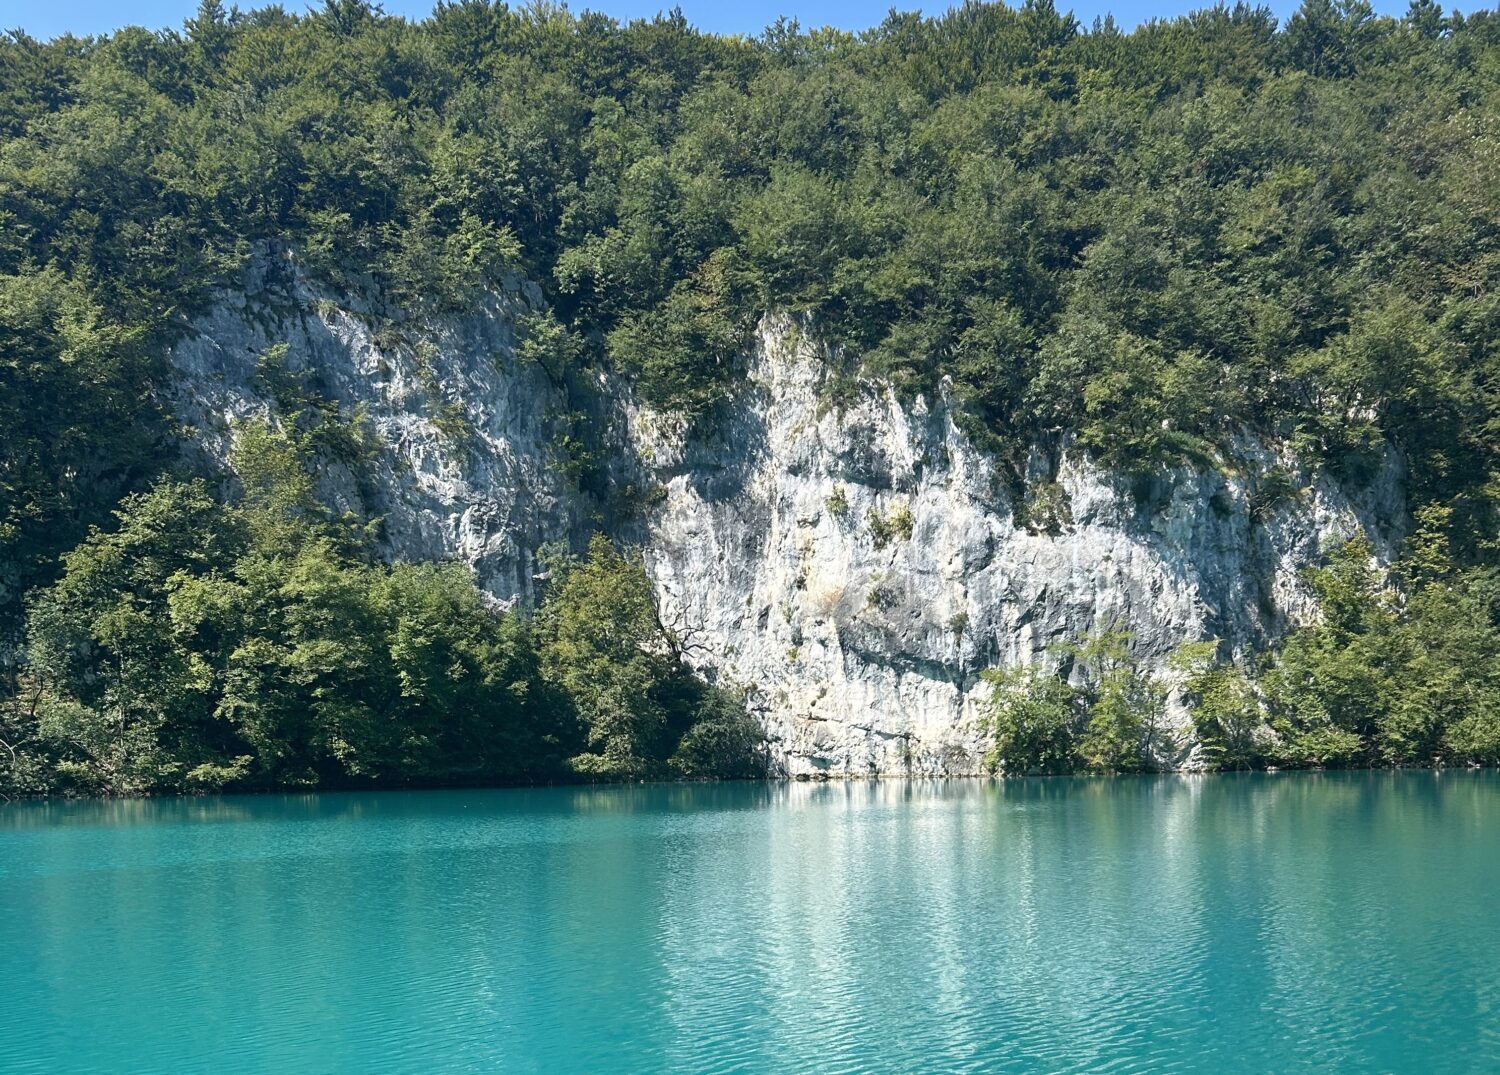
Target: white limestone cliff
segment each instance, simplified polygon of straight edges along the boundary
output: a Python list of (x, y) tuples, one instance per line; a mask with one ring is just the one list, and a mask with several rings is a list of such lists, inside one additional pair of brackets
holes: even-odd
[(517, 283), (461, 315), (398, 322), (372, 313), (370, 307), (314, 286), (290, 268), (269, 259), (255, 259), (242, 290), (227, 292), (209, 312), (198, 318), (170, 354), (177, 384), (174, 405), (198, 452), (220, 466), (229, 458), (236, 422), (274, 409), (257, 370), (259, 357), (276, 344), (286, 344), (285, 366), (313, 391), (337, 402), (343, 416), (362, 414), (375, 451), (359, 465), (325, 459), (318, 492), (335, 508), (381, 518), (381, 541), (392, 558), (418, 560), (460, 559), (474, 566), (486, 589), (506, 604), (533, 596), (536, 552), (545, 543), (563, 539), (583, 525), (585, 507), (565, 477), (557, 454), (567, 408), (566, 392), (539, 367), (516, 360), (514, 318), (541, 301), (536, 287)]
[[(1030, 486), (1049, 497), (1046, 529), (1021, 527), (998, 466), (959, 430), (947, 400), (904, 400), (884, 385), (865, 382), (852, 403), (830, 404), (817, 351), (789, 318), (768, 318), (759, 329), (743, 389), (703, 432), (684, 437), (680, 421), (634, 406), (618, 381), (592, 385), (597, 442), (609, 448), (614, 479), (658, 486), (643, 514), (625, 515), (577, 492), (558, 453), (570, 392), (515, 354), (513, 318), (541, 301), (535, 289), (518, 284), (462, 315), (395, 323), (261, 264), (240, 292), (226, 295), (173, 350), (179, 414), (209, 458), (227, 457), (234, 420), (269, 409), (255, 363), (268, 346), (287, 343), (286, 363), (347, 412), (364, 410), (377, 448), (359, 468), (330, 462), (320, 479), (330, 501), (384, 518), (382, 542), (393, 559), (459, 558), (474, 565), (482, 584), (504, 604), (535, 597), (535, 553), (546, 542), (581, 543), (595, 526), (641, 545), (666, 619), (683, 632), (689, 658), (709, 676), (744, 688), (764, 721), (778, 769), (789, 776), (979, 772), (987, 743), (979, 718), (989, 687), (979, 677), (985, 668), (1056, 659), (1053, 644), (1107, 628), (1129, 631), (1133, 655), (1157, 669), (1183, 640), (1219, 637), (1242, 659), (1313, 610), (1299, 571), (1316, 559), (1321, 543), (1364, 529), (1384, 543), (1401, 517), (1401, 474), (1394, 460), (1374, 484), (1354, 494), (1246, 435), (1217, 469), (1179, 469), (1145, 484), (1103, 471), (1066, 444), (1032, 454)], [(1194, 764), (1192, 736), (1179, 726), (1163, 752), (1173, 765)], [(1284, 496), (1265, 498), (1263, 477), (1274, 468), (1288, 479)]]
[[(704, 665), (752, 692), (788, 775), (979, 772), (987, 745), (978, 717), (989, 687), (979, 679), (985, 668), (1057, 659), (1049, 647), (1102, 630), (1128, 630), (1132, 654), (1157, 670), (1182, 641), (1218, 637), (1241, 657), (1314, 611), (1299, 570), (1316, 560), (1321, 543), (1364, 530), (1379, 537), (1401, 513), (1397, 469), (1356, 499), (1325, 477), (1292, 474), (1292, 491), (1277, 504), (1255, 505), (1257, 478), (1285, 461), (1246, 437), (1223, 473), (1180, 469), (1157, 481), (1145, 507), (1128, 479), (1102, 471), (1077, 452), (1062, 451), (1054, 479), (1069, 517), (1054, 534), (1019, 528), (996, 466), (959, 431), (947, 404), (906, 403), (883, 385), (867, 385), (858, 402), (840, 410), (824, 404), (815, 351), (786, 319), (763, 325), (746, 392), (731, 417), (704, 439), (687, 443), (650, 436), (650, 417), (637, 420), (638, 439), (667, 488), (645, 549), (667, 617), (688, 630)], [(1163, 761), (1190, 766), (1193, 744), (1186, 728), (1179, 726)], [(879, 522), (910, 517), (910, 530), (879, 540)]]

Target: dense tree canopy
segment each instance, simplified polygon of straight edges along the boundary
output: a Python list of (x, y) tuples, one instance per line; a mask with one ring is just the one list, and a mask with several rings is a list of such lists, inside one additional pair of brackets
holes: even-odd
[[(1365, 0), (1309, 0), (1281, 27), (1266, 8), (1220, 6), (1123, 33), (1108, 19), (1086, 28), (1047, 0), (959, 6), (936, 18), (897, 12), (861, 35), (779, 23), (755, 39), (700, 34), (677, 13), (627, 24), (553, 5), (444, 0), (418, 23), (388, 16), (364, 0), (328, 0), (305, 16), (272, 6), (244, 13), (207, 0), (181, 30), (38, 41), (16, 32), (0, 39), (0, 605), (9, 642), (21, 636), (20, 595), (57, 577), (62, 554), (98, 524), (37, 608), (32, 647), (55, 676), (75, 662), (47, 638), (116, 638), (141, 616), (156, 625), (114, 656), (111, 675), (61, 683), (113, 746), (77, 746), (94, 764), (167, 713), (198, 746), (167, 749), (234, 773), (242, 755), (269, 778), (388, 772), (419, 759), (432, 773), (507, 767), (448, 726), (481, 680), (496, 698), (543, 673), (527, 661), (608, 660), (610, 643), (555, 620), (538, 656), (510, 634), (478, 637), (444, 627), (417, 644), (400, 627), (475, 600), (447, 569), (345, 570), (353, 535), (317, 525), (294, 480), (270, 483), (284, 518), (248, 497), (208, 543), (175, 551), (164, 526), (203, 526), (207, 490), (174, 480), (147, 488), (178, 457), (160, 404), (165, 344), (256, 249), (275, 248), (334, 284), (369, 285), (406, 310), (460, 306), (507, 271), (538, 281), (550, 306), (529, 335), (542, 362), (617, 367), (652, 401), (703, 416), (736, 388), (747, 333), (768, 309), (811, 313), (833, 383), (859, 368), (919, 393), (950, 385), (969, 431), (1020, 473), (1027, 444), (1065, 434), (1109, 465), (1139, 471), (1186, 459), (1211, 462), (1224, 436), (1249, 426), (1354, 482), (1393, 450), (1407, 460), (1413, 508), (1438, 510), (1461, 608), (1493, 610), (1481, 580), (1500, 526), (1500, 17), (1446, 15), (1430, 0), (1415, 0), (1404, 18), (1375, 17)], [(638, 678), (575, 691), (584, 742), (548, 744), (615, 773), (633, 772), (643, 743), (660, 753), (663, 660), (641, 651), (610, 674)], [(1288, 652), (1277, 690), (1292, 699), (1319, 677), (1291, 669), (1385, 628), (1351, 629), (1333, 614), (1324, 635)], [(1417, 717), (1346, 730), (1336, 706), (1327, 719), (1393, 759), (1429, 749), (1433, 734)], [(394, 697), (423, 710), (398, 741), (368, 715)], [(346, 614), (389, 651), (328, 653)], [(309, 727), (294, 734), (265, 708), (290, 689)], [(245, 652), (181, 649), (192, 630), (205, 639), (257, 639)], [(1362, 613), (1369, 624), (1429, 618), (1414, 602)], [(1099, 766), (1118, 767), (1120, 727), (1101, 728)], [(152, 784), (164, 761), (126, 750), (141, 772), (122, 781)], [(1332, 730), (1306, 757), (1351, 756)], [(277, 547), (256, 527), (290, 527), (297, 540)], [(739, 741), (732, 726), (700, 745)]]
[[(1471, 544), (1492, 532), (1500, 166), (1496, 162), (1500, 19), (1450, 16), (1421, 1), (1402, 20), (1374, 16), (1363, 0), (1310, 0), (1280, 29), (1265, 8), (1218, 7), (1123, 34), (1108, 20), (1086, 29), (1044, 0), (1014, 8), (970, 2), (934, 19), (898, 13), (863, 35), (778, 24), (756, 40), (699, 34), (677, 14), (628, 24), (559, 7), (445, 0), (421, 23), (386, 16), (362, 0), (331, 0), (304, 17), (273, 7), (240, 14), (208, 0), (180, 32), (125, 29), (108, 38), (0, 41), (0, 273), (10, 274), (0, 330), (26, 332), (30, 349), (130, 352), (133, 338), (169, 329), (260, 242), (286, 243), (321, 274), (354, 280), (371, 271), (404, 304), (459, 304), (501, 270), (516, 267), (543, 284), (561, 319), (586, 342), (575, 360), (619, 363), (657, 400), (700, 408), (734, 387), (735, 356), (754, 317), (771, 307), (816, 311), (820, 334), (838, 353), (919, 390), (950, 376), (978, 431), (1018, 444), (1017, 435), (1073, 427), (1099, 455), (1138, 466), (1205, 447), (1238, 423), (1285, 434), (1338, 467), (1356, 467), (1389, 438), (1411, 454), (1421, 497), (1454, 499), (1458, 532)], [(11, 397), (44, 395), (46, 375), (23, 360), (6, 365)], [(8, 523), (42, 509), (25, 496), (6, 509)]]
[(203, 481), (163, 481), (123, 501), (114, 528), (94, 531), (66, 557), (62, 578), (32, 602), (28, 666), (15, 696), (0, 702), (0, 795), (48, 791), (115, 794), (215, 788), (497, 782), (581, 777), (744, 776), (763, 771), (760, 736), (746, 714), (671, 658), (673, 640), (655, 616), (649, 584), (638, 560), (597, 538), (585, 559), (555, 558), (559, 582), (549, 589), (535, 621), (496, 609), (461, 565), (375, 564), (349, 520), (331, 518), (313, 497), (304, 459), (284, 432), (255, 422), (239, 429), (235, 466), (242, 492), (232, 504), (219, 501)]

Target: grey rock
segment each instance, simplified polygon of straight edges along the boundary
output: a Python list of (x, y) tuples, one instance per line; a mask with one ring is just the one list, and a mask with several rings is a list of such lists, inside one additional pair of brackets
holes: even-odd
[(393, 560), (459, 560), (472, 564), (483, 587), (506, 604), (534, 596), (535, 554), (544, 543), (567, 540), (582, 528), (587, 509), (557, 465), (556, 446), (567, 395), (538, 367), (515, 357), (513, 319), (533, 301), (515, 290), (496, 294), (464, 315), (394, 323), (358, 311), (370, 308), (319, 290), (295, 272), (282, 293), (254, 286), (268, 270), (259, 262), (249, 295), (231, 293), (200, 318), (169, 355), (177, 376), (174, 409), (194, 434), (195, 453), (222, 469), (231, 455), (236, 421), (267, 414), (274, 408), (257, 376), (257, 359), (275, 344), (287, 344), (286, 366), (303, 374), (312, 389), (337, 403), (345, 416), (362, 409), (376, 445), (372, 458), (360, 466), (326, 459), (319, 475), (319, 493), (333, 507), (381, 519), (382, 543)]
[[(255, 374), (257, 356), (279, 341), (288, 344), (287, 361), (348, 413), (363, 407), (379, 445), (364, 473), (330, 460), (320, 472), (320, 490), (333, 504), (383, 517), (382, 545), (391, 559), (462, 559), (503, 604), (536, 599), (536, 550), (552, 541), (579, 547), (594, 525), (642, 547), (665, 619), (681, 629), (691, 661), (711, 678), (743, 687), (764, 720), (779, 771), (788, 776), (975, 773), (983, 768), (986, 668), (1057, 660), (1053, 644), (1103, 629), (1126, 629), (1134, 656), (1167, 677), (1166, 658), (1182, 641), (1218, 637), (1242, 660), (1316, 612), (1300, 573), (1327, 542), (1364, 529), (1384, 558), (1401, 535), (1403, 473), (1394, 457), (1371, 486), (1353, 491), (1299, 467), (1285, 450), (1244, 434), (1216, 469), (1177, 468), (1140, 490), (1127, 477), (1102, 470), (1068, 442), (1032, 451), (1030, 478), (1052, 476), (1065, 507), (1054, 534), (1020, 527), (997, 466), (958, 429), (949, 398), (904, 400), (883, 383), (866, 382), (854, 403), (829, 406), (817, 351), (788, 317), (768, 317), (759, 328), (745, 386), (709, 432), (687, 435), (681, 418), (637, 406), (624, 384), (603, 375), (589, 388), (599, 442), (609, 448), (611, 480), (665, 491), (645, 518), (611, 512), (573, 488), (555, 458), (559, 419), (578, 397), (515, 355), (513, 318), (542, 301), (536, 289), (518, 280), (462, 315), (403, 320), (371, 316), (379, 304), (350, 301), (264, 260), (171, 351), (178, 380), (175, 404), (203, 459), (221, 467), (230, 453), (235, 420), (269, 411)], [(1185, 715), (1174, 701), (1164, 757), (1190, 768), (1196, 759)], [(1292, 492), (1271, 505), (1255, 505), (1256, 481), (1273, 465), (1290, 473)], [(910, 514), (911, 534), (879, 542), (868, 520)], [(471, 433), (456, 440), (434, 422), (443, 408), (460, 413)]]
[[(1180, 468), (1160, 478), (1150, 510), (1140, 508), (1128, 481), (1063, 445), (1054, 476), (1071, 508), (1071, 521), (1055, 535), (1018, 528), (994, 464), (957, 429), (950, 401), (905, 403), (888, 387), (869, 383), (859, 401), (839, 411), (822, 402), (820, 361), (788, 320), (766, 320), (734, 420), (740, 453), (726, 460), (724, 442), (694, 443), (658, 434), (654, 414), (633, 415), (634, 439), (665, 480), (666, 495), (645, 549), (666, 615), (689, 629), (705, 668), (752, 691), (786, 775), (957, 774), (980, 772), (987, 743), (981, 720), (989, 688), (979, 674), (988, 667), (1056, 661), (1053, 644), (1111, 628), (1130, 632), (1133, 656), (1170, 681), (1167, 657), (1183, 641), (1219, 637), (1242, 659), (1316, 612), (1300, 573), (1326, 543), (1365, 529), (1388, 555), (1402, 508), (1399, 468), (1393, 459), (1378, 483), (1354, 496), (1323, 476), (1298, 473), (1290, 457), (1243, 435), (1219, 472)], [(1276, 464), (1293, 470), (1295, 492), (1266, 512), (1251, 508), (1254, 478)], [(1185, 714), (1174, 699), (1168, 759), (1189, 766), (1195, 760)], [(878, 543), (867, 520), (906, 509), (912, 518), (911, 538)], [(731, 491), (703, 477), (734, 473)], [(848, 510), (835, 514), (836, 489)]]

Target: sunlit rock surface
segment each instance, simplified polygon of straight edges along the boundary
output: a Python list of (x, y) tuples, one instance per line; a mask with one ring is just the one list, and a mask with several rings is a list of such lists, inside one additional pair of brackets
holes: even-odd
[[(977, 772), (988, 744), (981, 726), (985, 668), (1060, 659), (1054, 644), (1102, 630), (1126, 630), (1133, 655), (1165, 673), (1167, 655), (1183, 641), (1218, 637), (1241, 660), (1314, 610), (1300, 573), (1324, 543), (1364, 528), (1387, 554), (1402, 512), (1400, 470), (1392, 463), (1369, 487), (1349, 491), (1246, 436), (1215, 470), (1180, 469), (1145, 480), (1104, 471), (1066, 444), (1032, 452), (1027, 483), (1037, 500), (1019, 514), (1001, 470), (958, 429), (946, 399), (904, 399), (877, 382), (833, 405), (810, 334), (785, 317), (761, 325), (743, 389), (719, 416), (688, 435), (681, 421), (634, 406), (625, 387), (609, 380), (564, 384), (516, 356), (514, 319), (542, 301), (536, 287), (518, 282), (462, 315), (400, 320), (311, 285), (284, 265), (265, 258), (195, 326), (170, 356), (180, 376), (176, 405), (198, 451), (221, 463), (229, 455), (235, 421), (271, 409), (257, 358), (275, 343), (287, 343), (285, 366), (351, 416), (363, 412), (374, 448), (361, 463), (327, 459), (320, 474), (321, 493), (335, 506), (380, 517), (382, 546), (393, 559), (464, 559), (501, 603), (533, 601), (538, 584), (537, 550), (551, 541), (579, 547), (594, 527), (642, 547), (667, 621), (681, 634), (689, 660), (713, 678), (742, 687), (765, 724), (779, 770), (793, 776)], [(577, 430), (580, 408), (592, 450), (617, 493), (629, 483), (651, 496), (580, 493), (559, 445)], [(1195, 751), (1180, 707), (1172, 706), (1163, 761), (1191, 768)], [(1286, 479), (1275, 496), (1264, 476), (1274, 468)]]

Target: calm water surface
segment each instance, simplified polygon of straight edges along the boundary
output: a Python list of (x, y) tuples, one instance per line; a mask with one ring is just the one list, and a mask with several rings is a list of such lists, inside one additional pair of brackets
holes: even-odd
[(0, 815), (0, 1071), (766, 1071), (1500, 1071), (1500, 773), (1416, 772), (922, 783), (467, 791), (10, 805)]

